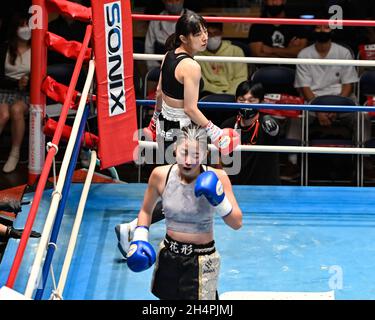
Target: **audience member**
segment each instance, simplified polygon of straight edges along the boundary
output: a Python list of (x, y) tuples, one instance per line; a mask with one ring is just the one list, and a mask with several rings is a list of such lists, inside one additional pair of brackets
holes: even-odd
[[(252, 55), (258, 57), (270, 57), (291, 58), (295, 58), (298, 54), (308, 43), (306, 29), (300, 26), (290, 25), (253, 24), (250, 29), (248, 39), (250, 50)], [(268, 18), (286, 18), (285, 8), (286, 0), (265, 0), (264, 12), (263, 12), (262, 16)]]
[(17, 13), (12, 18), (11, 22), (8, 29), (9, 30), (8, 41), (1, 46), (0, 51), (0, 135), (10, 119), (11, 121), (11, 128), (12, 144), (9, 156), (2, 170), (6, 173), (14, 171), (19, 161), (21, 147), (25, 131), (25, 114), (28, 110), (29, 92), (28, 93), (29, 84), (31, 49), (31, 29), (27, 26), (28, 18)]
[(14, 13), (18, 13), (27, 12), (32, 4), (32, 0), (14, 0), (10, 1), (0, 1), (0, 43), (2, 44), (8, 40), (9, 26), (11, 22)]
[[(150, 21), (146, 35), (145, 40), (145, 54), (162, 54), (166, 53), (165, 43), (169, 36), (175, 32), (175, 28), (176, 22), (164, 21)], [(159, 13), (162, 15), (182, 15), (186, 13), (192, 13), (192, 11), (188, 9), (184, 8), (184, 0), (162, 0), (166, 9)], [(156, 61), (147, 61), (148, 70), (160, 66), (160, 62)]]
[[(202, 78), (204, 81), (203, 94), (200, 95), (223, 93), (235, 94), (238, 84), (248, 79), (248, 69), (246, 63), (238, 63), (218, 62), (212, 61), (214, 62), (199, 62), (202, 70)], [(223, 32), (223, 23), (208, 23), (207, 27), (208, 37), (207, 49), (200, 55), (209, 56), (219, 56), (240, 57), (244, 57), (244, 53), (242, 49), (227, 40), (222, 40)]]
[[(358, 81), (358, 76), (354, 67), (342, 66), (307, 65), (298, 65), (296, 72), (295, 87), (299, 89), (305, 100), (309, 101), (316, 96), (331, 94), (349, 97), (353, 95), (353, 84)], [(314, 59), (345, 59), (349, 60), (354, 59), (349, 49), (332, 41), (332, 31), (328, 25), (320, 25), (315, 27), (313, 35), (314, 43), (300, 52), (297, 58)]]
[[(241, 131), (241, 145), (278, 145), (279, 131), (279, 125), (271, 116), (260, 113), (257, 109), (249, 107), (247, 108), (241, 108), (237, 116), (235, 116), (223, 122), (222, 127), (234, 128)], [(280, 185), (279, 170), (279, 157), (278, 153), (262, 152), (241, 152), (241, 168), (238, 174), (229, 176), (233, 184), (248, 185)], [(248, 81), (244, 81), (237, 86), (236, 95), (236, 102), (254, 104), (263, 103), (264, 95), (264, 91), (263, 86), (259, 83), (253, 84)]]
[[(355, 102), (355, 97), (353, 91), (354, 84), (358, 81), (358, 76), (354, 67), (348, 66), (301, 65), (297, 65), (295, 83), (295, 87), (299, 89), (304, 98), (307, 102), (311, 101), (314, 97), (325, 95), (338, 95), (346, 97), (351, 97)], [(312, 45), (304, 49), (299, 53), (298, 58), (313, 59), (345, 59), (349, 60), (353, 59), (352, 53), (347, 48), (332, 41), (332, 31), (328, 25), (317, 25), (314, 30), (313, 37), (315, 41)], [(353, 129), (355, 113), (349, 112), (309, 112), (309, 122), (317, 121), (321, 127), (330, 127), (335, 124)], [(281, 178), (290, 179), (297, 177), (299, 172), (297, 165), (297, 155), (293, 154), (289, 156), (289, 162), (284, 173)], [(287, 138), (301, 140), (301, 119), (297, 118), (292, 118), (287, 133)], [(368, 118), (365, 121), (365, 140), (369, 139), (371, 130), (371, 124)]]

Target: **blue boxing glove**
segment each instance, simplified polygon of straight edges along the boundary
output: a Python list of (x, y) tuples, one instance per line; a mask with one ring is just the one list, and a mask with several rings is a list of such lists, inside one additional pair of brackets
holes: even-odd
[(210, 204), (216, 207), (216, 212), (222, 217), (229, 215), (232, 211), (232, 206), (225, 194), (223, 190), (223, 186), (221, 182), (217, 176), (214, 171), (205, 171), (199, 175), (196, 181), (195, 188), (195, 196), (198, 197), (204, 195)]
[(156, 254), (152, 246), (148, 241), (148, 228), (144, 226), (138, 226), (134, 232), (133, 240), (130, 244), (129, 250), (127, 256), (127, 264), (130, 269), (135, 272), (141, 272), (151, 267), (155, 262), (156, 258)]

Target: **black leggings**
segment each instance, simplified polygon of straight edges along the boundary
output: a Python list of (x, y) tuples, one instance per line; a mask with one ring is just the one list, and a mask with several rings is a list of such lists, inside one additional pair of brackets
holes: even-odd
[(171, 164), (175, 162), (172, 150), (172, 145), (176, 142), (180, 129), (180, 121), (172, 121), (165, 119), (161, 113), (159, 116), (158, 123), (159, 126), (157, 132), (158, 132), (157, 137), (158, 148), (157, 155), (157, 164)]

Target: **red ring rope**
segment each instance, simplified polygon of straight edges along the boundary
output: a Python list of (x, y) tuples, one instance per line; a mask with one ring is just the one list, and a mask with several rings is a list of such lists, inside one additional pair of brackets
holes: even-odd
[[(346, 26), (375, 26), (375, 21), (365, 20), (347, 20), (325, 19), (313, 19), (277, 18), (263, 18), (235, 17), (220, 17), (204, 16), (204, 19), (208, 22), (238, 23), (257, 24), (294, 25), (323, 25)], [(176, 21), (180, 16), (168, 15), (154, 15), (136, 14), (132, 14), (133, 20), (138, 21), (150, 21), (154, 20), (159, 21)]]

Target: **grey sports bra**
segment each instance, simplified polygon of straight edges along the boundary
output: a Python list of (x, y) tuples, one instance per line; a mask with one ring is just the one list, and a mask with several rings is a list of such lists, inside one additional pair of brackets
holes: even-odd
[(215, 208), (211, 205), (204, 196), (196, 197), (194, 193), (195, 181), (189, 184), (183, 184), (178, 175), (178, 165), (172, 165), (168, 173), (167, 180), (162, 196), (162, 200), (167, 229), (178, 232), (199, 234), (200, 233), (208, 233), (212, 231), (213, 227), (213, 220), (215, 212)]

